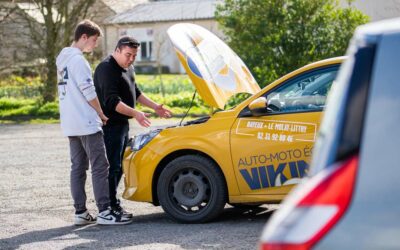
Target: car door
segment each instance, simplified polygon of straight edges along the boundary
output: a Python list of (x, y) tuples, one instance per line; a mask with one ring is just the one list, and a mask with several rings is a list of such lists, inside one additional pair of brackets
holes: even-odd
[(339, 65), (333, 65), (314, 69), (297, 75), (283, 82), (272, 89), (267, 89), (263, 95), (267, 100), (267, 107), (259, 114), (252, 114), (247, 106), (239, 115), (232, 126), (230, 134), (232, 163), (241, 194), (285, 194), (307, 173), (313, 147), (319, 127), (322, 112), (328, 92), (336, 76)]

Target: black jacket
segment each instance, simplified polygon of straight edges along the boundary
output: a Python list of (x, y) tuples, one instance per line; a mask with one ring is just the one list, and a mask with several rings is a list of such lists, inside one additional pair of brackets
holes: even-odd
[(120, 100), (134, 109), (137, 98), (141, 95), (141, 91), (138, 88), (135, 81), (133, 67), (131, 67), (127, 70), (119, 66), (115, 59), (111, 55), (106, 58), (96, 67), (94, 75), (94, 83), (99, 100), (104, 113), (109, 119), (107, 123), (108, 125), (121, 124), (128, 124), (128, 119), (133, 118), (118, 113), (115, 109)]

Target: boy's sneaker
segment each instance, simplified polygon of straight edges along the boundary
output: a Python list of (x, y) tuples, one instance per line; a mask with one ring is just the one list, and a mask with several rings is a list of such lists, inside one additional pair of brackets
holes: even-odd
[(117, 211), (109, 209), (98, 214), (97, 219), (97, 224), (102, 225), (122, 225), (131, 223), (132, 221), (131, 219), (123, 217), (122, 215), (123, 214), (118, 211)]
[(79, 214), (75, 214), (74, 219), (74, 224), (77, 225), (85, 225), (92, 224), (96, 223), (96, 218), (92, 217), (88, 211), (87, 210), (84, 212)]
[(126, 218), (131, 219), (133, 218), (133, 214), (128, 212), (118, 204), (117, 205), (112, 207), (113, 210), (116, 211), (120, 212), (122, 215), (122, 217)]

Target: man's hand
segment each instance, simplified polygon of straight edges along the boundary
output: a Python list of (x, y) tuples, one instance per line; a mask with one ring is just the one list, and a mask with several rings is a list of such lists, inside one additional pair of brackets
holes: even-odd
[(146, 117), (149, 117), (150, 115), (149, 113), (145, 113), (137, 110), (134, 111), (136, 111), (134, 117), (141, 126), (145, 127), (149, 127), (151, 124), (150, 120)]
[(103, 125), (106, 125), (109, 118), (108, 117), (103, 114), (105, 113), (100, 113), (98, 114), (102, 121)]
[(159, 104), (161, 105), (157, 105), (155, 109), (154, 109), (157, 115), (163, 118), (170, 118), (172, 114), (172, 112), (170, 110), (163, 107), (163, 104)]
[(88, 102), (91, 107), (95, 110), (102, 121), (104, 127), (106, 124), (109, 118), (106, 116), (105, 116), (101, 107), (97, 95), (96, 97), (89, 101)]

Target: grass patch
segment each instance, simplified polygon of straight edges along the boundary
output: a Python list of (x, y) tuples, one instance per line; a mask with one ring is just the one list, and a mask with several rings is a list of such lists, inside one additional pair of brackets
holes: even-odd
[[(54, 123), (59, 122), (59, 111), (58, 102), (54, 102), (43, 104), (37, 99), (30, 99), (0, 98), (0, 123), (29, 123), (27, 122), (36, 123)], [(173, 114), (173, 117), (181, 117), (185, 115), (188, 109), (191, 99), (188, 94), (181, 98), (177, 96), (167, 96), (163, 99), (160, 94), (152, 95), (150, 93), (152, 99), (157, 102), (162, 103), (169, 107)], [(209, 109), (199, 104), (202, 102), (198, 99), (191, 108), (188, 117), (195, 117), (209, 114)], [(146, 113), (150, 113), (152, 118), (158, 117), (152, 109), (139, 105), (138, 104), (138, 109)]]
[(21, 99), (36, 98), (40, 96), (41, 91), (43, 87), (43, 80), (39, 77), (24, 77), (12, 75), (0, 80), (0, 98), (17, 98)]
[(194, 93), (195, 89), (193, 85), (187, 75), (161, 75), (161, 77), (157, 75), (136, 75), (136, 81), (139, 87), (144, 93), (149, 94), (162, 94), (164, 90), (164, 95), (176, 95), (185, 92)]
[[(34, 123), (52, 123), (59, 122), (59, 112), (58, 101), (44, 104), (41, 102), (40, 91), (43, 85), (43, 81), (38, 77), (21, 77), (13, 75), (1, 80), (0, 81), (0, 123), (18, 122), (21, 123), (29, 122)], [(136, 75), (136, 80), (142, 92), (155, 102), (165, 104), (172, 112), (174, 117), (181, 117), (185, 115), (190, 106), (195, 89), (187, 75)], [(197, 94), (194, 100), (188, 116), (193, 117), (209, 115), (211, 110)], [(238, 96), (231, 99), (226, 106), (228, 108), (234, 106), (249, 96), (240, 94)], [(152, 114), (152, 118), (157, 117), (152, 109), (138, 105), (139, 110)]]
[(59, 118), (58, 103), (54, 102), (42, 104), (39, 99), (26, 99), (4, 98), (0, 98), (0, 121), (18, 121), (20, 122), (33, 120), (38, 119), (51, 121)]

